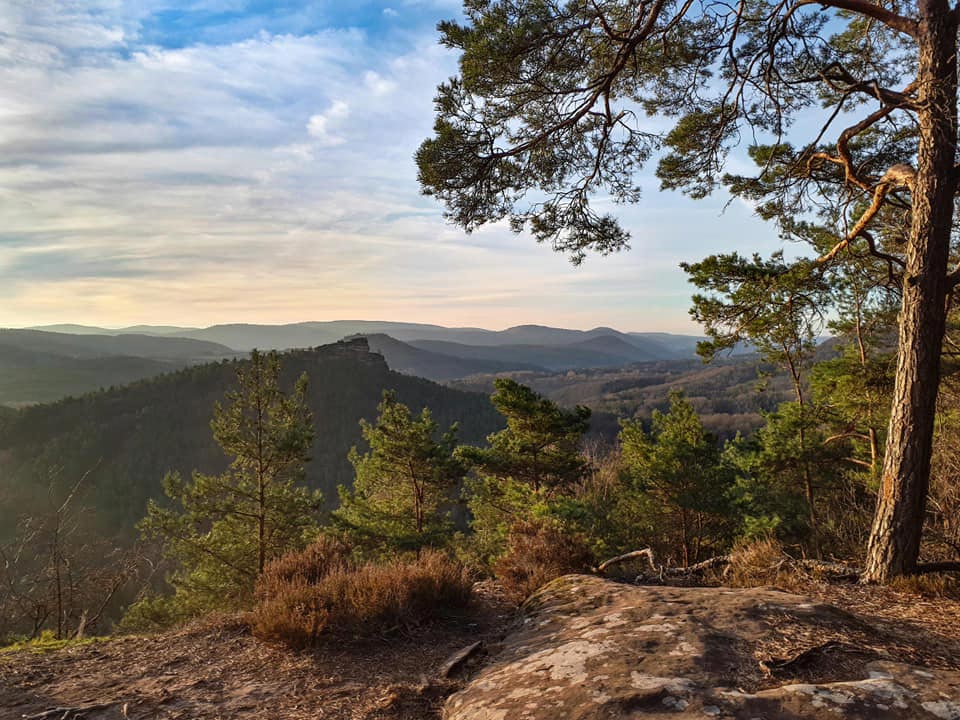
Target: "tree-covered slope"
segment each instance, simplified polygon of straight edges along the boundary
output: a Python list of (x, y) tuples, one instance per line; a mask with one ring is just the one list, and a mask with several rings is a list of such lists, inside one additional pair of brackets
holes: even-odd
[[(551, 370), (566, 370), (575, 368), (598, 367), (616, 367), (635, 361), (650, 358), (642, 356), (639, 350), (635, 351), (638, 356), (636, 360), (622, 354), (611, 354), (606, 347), (598, 350), (590, 346), (594, 339), (578, 345), (555, 346), (539, 345), (516, 345), (478, 346), (442, 341), (415, 340), (408, 344), (423, 350), (466, 360), (496, 362), (518, 369), (531, 366), (537, 366)], [(633, 353), (632, 349), (627, 351)]]
[(472, 359), (453, 356), (418, 348), (383, 334), (365, 335), (372, 350), (383, 355), (390, 367), (399, 372), (439, 381), (456, 379), (482, 373), (493, 373), (516, 370), (544, 370), (535, 364), (512, 362), (483, 358)]
[[(234, 383), (236, 361), (222, 361), (193, 367), (112, 390), (23, 409), (15, 414), (0, 414), (0, 516), (11, 517), (45, 508), (50, 481), (62, 491), (90, 469), (85, 501), (89, 521), (119, 536), (132, 536), (134, 523), (142, 517), (147, 499), (161, 496), (160, 480), (167, 470), (221, 472), (228, 460), (214, 443), (209, 425), (213, 406)], [(316, 427), (316, 438), (307, 472), (307, 484), (323, 491), (328, 502), (336, 502), (336, 485), (350, 482), (353, 473), (346, 458), (349, 448), (360, 441), (359, 418), (374, 419), (383, 389), (394, 389), (400, 401), (417, 410), (428, 405), (442, 427), (459, 421), (462, 441), (477, 443), (500, 426), (499, 418), (484, 395), (455, 390), (389, 370), (381, 355), (368, 352), (363, 340), (283, 354), (282, 381), (287, 388), (304, 371), (310, 380), (308, 396)]]
[[(757, 357), (744, 355), (717, 359), (706, 365), (698, 360), (678, 360), (641, 363), (615, 368), (598, 368), (559, 372), (513, 372), (508, 375), (563, 406), (586, 405), (594, 411), (595, 429), (602, 418), (634, 418), (648, 421), (654, 409), (667, 410), (671, 390), (682, 390), (694, 406), (708, 429), (723, 438), (732, 438), (738, 432), (748, 435), (763, 424), (761, 412), (774, 410), (779, 404), (793, 398), (787, 378), (773, 366), (760, 362)], [(492, 392), (495, 375), (477, 375), (449, 383), (455, 387), (482, 392)], [(607, 424), (608, 434), (616, 433), (616, 421)], [(831, 357), (830, 349), (824, 348), (823, 357)]]
[(77, 358), (92, 358), (118, 355), (133, 356), (165, 360), (183, 360), (216, 359), (236, 354), (230, 347), (210, 341), (179, 337), (163, 337), (139, 334), (109, 335), (82, 335), (31, 330), (0, 329), (0, 346), (54, 354)]
[(189, 363), (185, 361), (167, 361), (121, 355), (91, 358), (87, 357), (77, 358), (45, 352), (41, 352), (0, 344), (0, 405), (20, 405), (55, 401), (70, 395), (79, 395), (107, 387), (116, 386), (179, 369)]

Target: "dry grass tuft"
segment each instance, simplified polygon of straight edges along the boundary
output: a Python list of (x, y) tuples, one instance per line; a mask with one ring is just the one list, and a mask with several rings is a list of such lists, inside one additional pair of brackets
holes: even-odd
[(506, 596), (519, 605), (546, 583), (567, 573), (587, 571), (591, 566), (593, 557), (585, 538), (578, 534), (566, 532), (555, 524), (544, 521), (519, 521), (512, 526), (508, 540), (507, 553), (495, 564), (494, 573), (500, 581)]
[(926, 574), (894, 578), (889, 584), (891, 590), (908, 595), (914, 595), (921, 598), (930, 599), (960, 600), (960, 579), (953, 574), (939, 573)]
[(410, 629), (465, 608), (471, 599), (472, 580), (464, 566), (438, 551), (424, 551), (419, 558), (378, 564), (355, 564), (341, 553), (341, 547), (314, 548), (283, 558), (266, 570), (257, 590), (259, 602), (252, 614), (251, 623), (255, 635), (261, 639), (277, 640), (298, 648), (315, 645), (328, 637), (356, 637), (381, 635), (400, 629)]
[(771, 536), (763, 538), (738, 542), (730, 553), (730, 561), (723, 583), (735, 587), (750, 587), (771, 586), (793, 592), (802, 591), (808, 587), (812, 579), (808, 574), (799, 571), (785, 552), (780, 542)]

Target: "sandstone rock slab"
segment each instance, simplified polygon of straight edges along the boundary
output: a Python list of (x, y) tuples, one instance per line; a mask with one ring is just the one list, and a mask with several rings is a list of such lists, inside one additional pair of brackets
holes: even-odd
[[(600, 720), (649, 717), (766, 719), (835, 718), (960, 720), (960, 672), (947, 667), (921, 667), (909, 662), (912, 650), (902, 637), (895, 638), (856, 615), (773, 589), (640, 587), (574, 574), (548, 584), (526, 603), (524, 626), (506, 638), (502, 651), (459, 692), (447, 699), (444, 720)], [(789, 662), (789, 656), (799, 656), (801, 662)]]

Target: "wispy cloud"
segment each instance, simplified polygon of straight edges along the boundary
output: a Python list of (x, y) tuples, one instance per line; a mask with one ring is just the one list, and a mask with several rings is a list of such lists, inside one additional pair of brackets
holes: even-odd
[[(636, 214), (634, 254), (590, 262), (587, 272), (499, 225), (469, 236), (444, 223), (436, 203), (419, 195), (411, 155), (431, 129), (434, 87), (455, 71), (456, 57), (436, 44), (435, 21), (457, 14), (457, 2), (290, 2), (256, 13), (242, 0), (8, 0), (0, 4), (0, 199), (4, 222), (0, 239), (0, 325), (77, 321), (116, 325), (139, 322), (287, 321), (351, 316), (503, 326), (523, 321), (575, 325), (616, 324), (628, 329), (686, 329), (686, 290), (672, 251), (688, 237), (695, 257), (716, 237), (715, 210), (684, 213), (683, 227), (669, 214), (681, 200), (668, 201), (655, 219)], [(656, 296), (666, 304), (654, 318), (643, 313)]]

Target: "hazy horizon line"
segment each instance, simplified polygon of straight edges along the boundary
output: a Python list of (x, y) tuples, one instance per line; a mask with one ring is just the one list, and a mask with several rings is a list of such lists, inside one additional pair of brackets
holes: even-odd
[(41, 331), (47, 328), (71, 327), (112, 331), (121, 331), (133, 328), (173, 328), (177, 330), (195, 331), (206, 330), (217, 327), (244, 325), (266, 327), (281, 327), (314, 324), (353, 323), (388, 324), (437, 327), (452, 330), (476, 330), (494, 333), (525, 327), (537, 327), (577, 332), (588, 332), (599, 329), (609, 329), (623, 334), (638, 333), (648, 334), (697, 335), (695, 333), (672, 330), (621, 330), (611, 325), (601, 324), (588, 327), (563, 326), (534, 322), (527, 322), (496, 328), (473, 325), (446, 325), (434, 322), (353, 318), (340, 318), (333, 320), (304, 320), (288, 322), (267, 322), (233, 321), (219, 322), (208, 325), (183, 325), (161, 322), (154, 323), (140, 322), (119, 326), (115, 326), (68, 321), (16, 326), (6, 326), (2, 329), (17, 330), (34, 330)]

